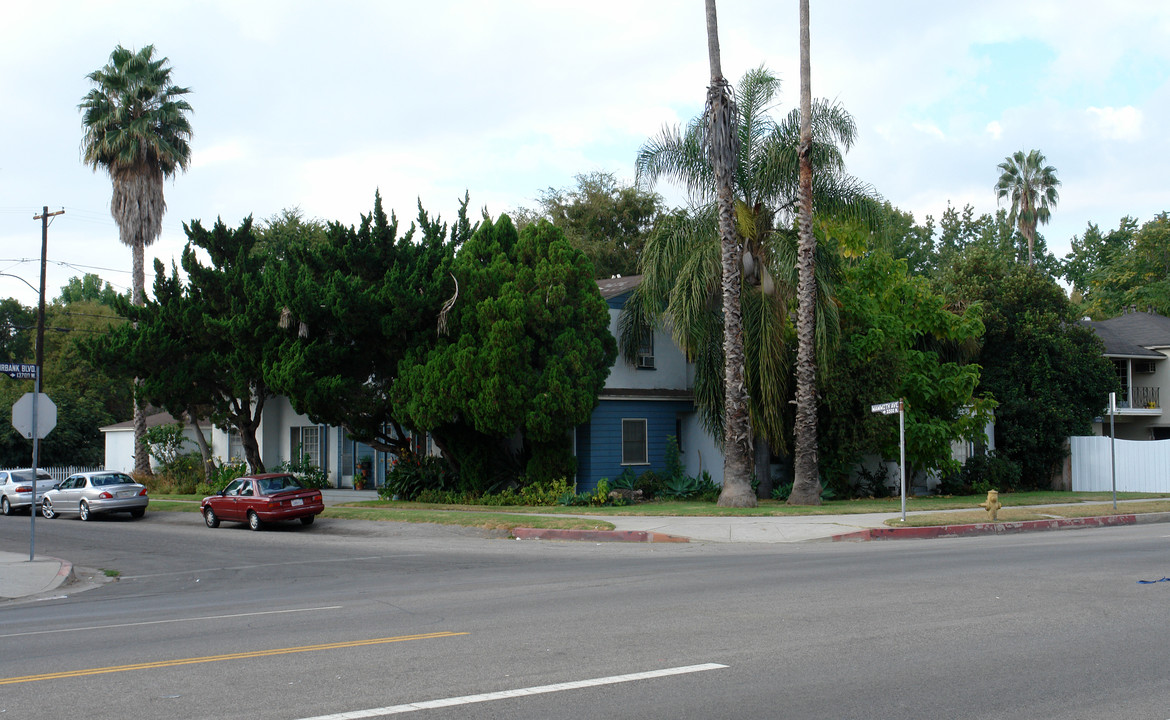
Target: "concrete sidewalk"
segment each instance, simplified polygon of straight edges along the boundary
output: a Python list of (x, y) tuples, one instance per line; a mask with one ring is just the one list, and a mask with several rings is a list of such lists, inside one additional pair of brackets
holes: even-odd
[(0, 601), (42, 595), (52, 592), (73, 577), (73, 565), (68, 561), (44, 555), (38, 555), (30, 562), (28, 552), (18, 553), (0, 551)]

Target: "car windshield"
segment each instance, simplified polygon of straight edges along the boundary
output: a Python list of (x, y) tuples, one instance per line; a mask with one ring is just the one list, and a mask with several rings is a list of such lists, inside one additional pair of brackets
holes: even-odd
[(108, 473), (91, 476), (90, 485), (96, 487), (123, 484), (131, 484), (135, 482), (131, 477), (123, 473)]
[(294, 476), (278, 476), (280, 477), (265, 478), (258, 481), (264, 494), (273, 494), (287, 491), (305, 489)]

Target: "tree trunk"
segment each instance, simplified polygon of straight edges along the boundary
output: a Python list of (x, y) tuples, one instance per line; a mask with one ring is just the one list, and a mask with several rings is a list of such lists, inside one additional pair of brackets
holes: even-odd
[(771, 449), (764, 435), (758, 433), (754, 440), (754, 460), (755, 474), (757, 481), (757, 488), (756, 495), (758, 499), (771, 499), (774, 485), (771, 473)]
[[(135, 441), (134, 462), (134, 473), (151, 476), (152, 472), (148, 447), (145, 437), (147, 428), (144, 402), (141, 396), (141, 389), (142, 381), (138, 378), (134, 379), (134, 411), (133, 420)], [(140, 307), (144, 305), (144, 245), (141, 239), (132, 246), (133, 265), (132, 280), (132, 304)]]
[(733, 171), (737, 156), (736, 111), (730, 88), (721, 71), (715, 0), (705, 0), (711, 80), (707, 98), (708, 126), (707, 143), (715, 179), (722, 253), (722, 281), (724, 340), (724, 478), (718, 505), (725, 507), (755, 507), (757, 502), (749, 484), (752, 465), (752, 438), (744, 374), (744, 352), (740, 301), (741, 279), (740, 271), (741, 249), (734, 219)]
[(211, 482), (214, 465), (210, 446), (198, 423), (198, 417), (193, 408), (187, 410), (188, 421), (192, 424), (197, 444), (199, 448), (202, 460), (205, 482)]
[(801, 128), (799, 150), (799, 207), (798, 286), (796, 389), (794, 484), (788, 501), (789, 505), (819, 505), (821, 501), (817, 440), (816, 372), (815, 339), (816, 310), (815, 257), (816, 242), (812, 227), (811, 102), (809, 23), (809, 0), (800, 0), (801, 104)]

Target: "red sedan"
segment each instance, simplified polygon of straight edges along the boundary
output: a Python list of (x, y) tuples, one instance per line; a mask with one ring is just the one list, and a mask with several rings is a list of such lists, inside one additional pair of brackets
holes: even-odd
[(298, 519), (305, 525), (312, 524), (316, 515), (324, 510), (321, 490), (304, 487), (292, 474), (270, 473), (241, 477), (233, 480), (221, 493), (202, 499), (201, 509), (206, 525), (210, 528), (217, 528), (221, 521), (246, 522), (252, 530), (260, 530), (264, 523)]

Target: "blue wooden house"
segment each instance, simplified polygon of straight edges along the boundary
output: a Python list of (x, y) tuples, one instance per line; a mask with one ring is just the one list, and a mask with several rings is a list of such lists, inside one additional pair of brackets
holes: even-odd
[[(713, 438), (703, 428), (693, 401), (693, 366), (675, 344), (667, 330), (656, 330), (645, 342), (635, 358), (618, 357), (601, 393), (599, 403), (589, 422), (578, 427), (575, 434), (575, 453), (578, 461), (577, 491), (591, 491), (603, 477), (612, 481), (628, 468), (638, 476), (647, 470), (663, 472), (669, 437), (675, 437), (687, 475), (698, 476), (705, 470), (715, 482), (722, 483), (723, 460)], [(597, 281), (601, 294), (609, 305), (611, 334), (618, 337), (618, 315), (642, 276), (628, 276)]]

